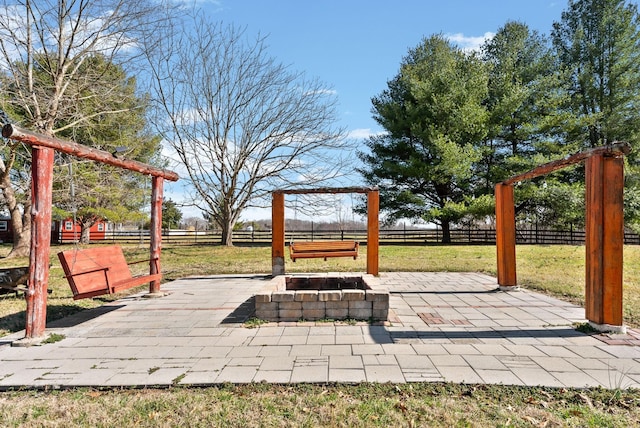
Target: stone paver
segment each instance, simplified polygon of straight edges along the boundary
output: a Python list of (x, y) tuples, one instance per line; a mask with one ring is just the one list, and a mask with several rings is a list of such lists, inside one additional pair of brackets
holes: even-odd
[(382, 273), (379, 280), (390, 290), (390, 324), (310, 322), (269, 323), (248, 329), (243, 323), (252, 316), (252, 297), (263, 288), (264, 277), (251, 275), (186, 278), (162, 285), (168, 296), (155, 299), (131, 296), (50, 324), (47, 331), (63, 334), (66, 338), (56, 343), (26, 348), (10, 346), (25, 333), (0, 338), (0, 389), (27, 388), (54, 388), (66, 386), (133, 386), (206, 385), (227, 382), (319, 383), (332, 382), (459, 382), (564, 387), (600, 386), (607, 388), (640, 388), (640, 333), (632, 329), (625, 335), (600, 334), (590, 335), (576, 331), (572, 324), (584, 322), (584, 310), (580, 307), (530, 291), (498, 292), (495, 278), (477, 273)]

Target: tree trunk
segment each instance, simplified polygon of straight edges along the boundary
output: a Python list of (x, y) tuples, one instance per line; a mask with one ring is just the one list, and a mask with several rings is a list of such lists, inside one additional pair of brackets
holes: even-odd
[(222, 233), (221, 240), (221, 244), (230, 247), (234, 246), (233, 245), (233, 222), (229, 221), (226, 221), (221, 224)]
[(441, 220), (441, 224), (443, 236), (442, 239), (442, 243), (451, 243), (451, 239), (450, 222), (446, 220)]
[(90, 242), (90, 229), (92, 225), (93, 224), (81, 223), (80, 243), (85, 244), (89, 244)]
[[(18, 208), (15, 216), (12, 210), (11, 216), (12, 220), (13, 244), (12, 248), (6, 258), (21, 257), (28, 257), (30, 253), (31, 239), (31, 224), (30, 219), (25, 219)], [(20, 225), (16, 225), (13, 219), (17, 217), (20, 219)]]
[(0, 184), (3, 194), (5, 200), (11, 216), (11, 225), (13, 237), (13, 246), (6, 258), (21, 257), (28, 257), (30, 252), (31, 238), (31, 222), (28, 214), (30, 210), (30, 204), (25, 204), (24, 209), (25, 214), (21, 211), (8, 173), (2, 174), (2, 180)]

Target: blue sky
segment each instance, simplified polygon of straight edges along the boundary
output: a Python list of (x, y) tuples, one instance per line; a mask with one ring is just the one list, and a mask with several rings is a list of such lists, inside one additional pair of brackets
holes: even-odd
[[(352, 137), (362, 138), (382, 130), (371, 117), (371, 99), (386, 89), (386, 83), (396, 75), (403, 57), (425, 37), (441, 33), (465, 48), (477, 46), (494, 33), (508, 21), (521, 21), (543, 34), (549, 35), (554, 21), (559, 21), (568, 2), (545, 0), (325, 0), (319, 1), (291, 0), (199, 0), (199, 4), (213, 20), (246, 28), (247, 34), (265, 36), (269, 54), (278, 61), (321, 81), (336, 92), (339, 104), (340, 124), (346, 128)], [(267, 218), (271, 215), (269, 210), (251, 210), (243, 216), (243, 220)], [(200, 214), (186, 209), (182, 210), (186, 217)], [(172, 195), (169, 187), (167, 196), (179, 200), (179, 195)]]
[(355, 136), (380, 130), (371, 117), (371, 99), (386, 88), (386, 82), (396, 75), (403, 57), (425, 37), (440, 33), (462, 41), (460, 45), (468, 46), (495, 32), (510, 20), (521, 21), (544, 34), (549, 34), (554, 21), (558, 21), (566, 5), (566, 1), (530, 0), (330, 0), (315, 1), (294, 0), (222, 0), (202, 4), (214, 19), (245, 27), (249, 34), (260, 33), (266, 37), (269, 53), (279, 61), (322, 81), (337, 91), (342, 122)]

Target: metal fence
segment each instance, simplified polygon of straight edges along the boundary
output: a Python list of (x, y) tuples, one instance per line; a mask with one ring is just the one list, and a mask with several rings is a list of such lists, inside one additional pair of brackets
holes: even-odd
[[(580, 245), (585, 243), (585, 230), (559, 230), (520, 228), (516, 232), (516, 244), (543, 244), (547, 245), (559, 244)], [(381, 229), (380, 234), (380, 245), (401, 245), (436, 244), (442, 242), (442, 229)], [(311, 230), (290, 231), (286, 232), (286, 241), (354, 240), (365, 243), (367, 238), (367, 232), (365, 228), (355, 230), (329, 230), (325, 231)], [(186, 231), (173, 230), (163, 232), (163, 243), (179, 245), (216, 244), (221, 243), (221, 232), (216, 230), (208, 231)], [(460, 228), (451, 230), (451, 243), (458, 244), (495, 244), (496, 234), (494, 229)], [(108, 232), (105, 239), (97, 242), (111, 242), (123, 244), (149, 243), (149, 231), (144, 229), (139, 231)], [(270, 245), (271, 241), (271, 231), (233, 231), (233, 243), (240, 244)], [(625, 244), (640, 245), (640, 235), (630, 232), (625, 232)]]

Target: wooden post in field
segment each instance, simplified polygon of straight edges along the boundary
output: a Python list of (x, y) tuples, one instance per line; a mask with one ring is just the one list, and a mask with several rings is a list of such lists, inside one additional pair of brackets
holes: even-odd
[(380, 192), (376, 189), (367, 191), (367, 273), (373, 275), (378, 275), (380, 270), (378, 257), (380, 252), (380, 222), (379, 218), (380, 204)]
[[(152, 178), (151, 213), (150, 238), (150, 257), (149, 266), (151, 275), (157, 274), (161, 272), (160, 264), (162, 235), (162, 214), (163, 188), (164, 178), (156, 176)], [(149, 294), (158, 294), (160, 291), (160, 280), (153, 280), (149, 286)]]
[(622, 312), (622, 286), (624, 230), (623, 207), (624, 163), (621, 155), (599, 154), (586, 159), (586, 276), (585, 307), (586, 317), (591, 323), (608, 330), (615, 326), (624, 331)]
[(32, 151), (31, 215), (31, 244), (28, 289), (26, 293), (26, 310), (25, 343), (33, 339), (44, 338), (46, 325), (47, 299), (47, 293), (49, 274), (49, 258), (51, 234), (52, 200), (53, 167), (54, 161), (54, 150), (49, 148), (33, 146)]
[(516, 263), (516, 241), (514, 195), (513, 186), (509, 184), (500, 183), (495, 186), (496, 209), (496, 235), (498, 284), (502, 288), (508, 289), (517, 286)]
[(285, 194), (281, 192), (273, 192), (272, 195), (272, 276), (283, 275), (285, 271)]

